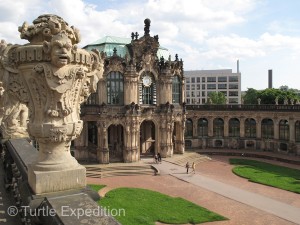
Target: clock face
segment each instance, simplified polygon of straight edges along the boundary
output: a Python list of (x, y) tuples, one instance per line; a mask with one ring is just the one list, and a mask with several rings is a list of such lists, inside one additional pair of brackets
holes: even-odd
[(151, 85), (152, 81), (151, 82), (151, 77), (147, 76), (144, 76), (143, 79), (143, 85), (147, 87), (149, 87)]

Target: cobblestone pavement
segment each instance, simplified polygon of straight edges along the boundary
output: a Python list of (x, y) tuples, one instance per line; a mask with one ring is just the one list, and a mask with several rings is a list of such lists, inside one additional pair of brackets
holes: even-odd
[(12, 200), (12, 196), (7, 192), (6, 191), (4, 185), (4, 175), (3, 164), (1, 160), (0, 161), (0, 225), (21, 225), (21, 221), (19, 217), (17, 216), (11, 216), (7, 213), (9, 209), (9, 207), (14, 207), (10, 209), (15, 209)]
[[(94, 183), (104, 184), (108, 186), (100, 193), (103, 195), (112, 188), (123, 187), (132, 187), (145, 188), (161, 192), (173, 196), (182, 197), (230, 219), (226, 221), (214, 222), (206, 223), (209, 225), (268, 225), (285, 225), (300, 224), (300, 221), (295, 223), (286, 220), (260, 209), (230, 198), (210, 190), (182, 180), (168, 174), (167, 172), (161, 171), (163, 173), (159, 176), (144, 176), (122, 177), (113, 177), (101, 179), (88, 179), (88, 182)], [(224, 156), (210, 156), (212, 160), (202, 162), (196, 165), (196, 175), (210, 178), (219, 182), (239, 188), (243, 190), (263, 196), (289, 205), (295, 209), (299, 208), (299, 216), (300, 214), (300, 195), (290, 192), (250, 182), (245, 179), (234, 175), (231, 171), (232, 165), (228, 164), (228, 157)], [(185, 175), (185, 168), (174, 166), (172, 173)], [(285, 165), (285, 163), (280, 163), (280, 165)], [(283, 207), (282, 212), (286, 211)], [(187, 176), (193, 176), (193, 173)]]

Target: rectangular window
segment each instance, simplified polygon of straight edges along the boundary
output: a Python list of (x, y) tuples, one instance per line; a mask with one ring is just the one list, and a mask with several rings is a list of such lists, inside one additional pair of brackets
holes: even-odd
[(225, 76), (220, 76), (222, 77), (218, 77), (218, 82), (227, 82), (227, 77)]
[(190, 99), (188, 97), (187, 102), (187, 104), (190, 104)]
[(229, 98), (229, 103), (238, 103), (238, 98)]
[(238, 96), (238, 92), (236, 91), (229, 91), (229, 96)]
[(190, 83), (190, 78), (186, 78), (186, 83)]
[(238, 76), (229, 76), (229, 82), (238, 82)]
[(197, 97), (200, 97), (200, 91), (197, 91)]
[(195, 84), (192, 84), (191, 86), (191, 90), (195, 90)]
[(238, 89), (238, 84), (229, 84), (229, 89)]
[(216, 77), (207, 77), (207, 82), (216, 82)]
[(190, 85), (188, 83), (186, 86), (186, 90), (190, 90)]
[(216, 89), (216, 84), (207, 84), (207, 89)]
[(227, 84), (218, 84), (218, 89), (227, 89)]
[(195, 97), (194, 91), (191, 92), (191, 97)]
[(202, 82), (205, 82), (205, 77), (202, 77)]
[(197, 90), (200, 90), (200, 84), (197, 84)]
[(205, 97), (206, 96), (205, 91), (202, 91), (202, 96)]
[(191, 79), (191, 83), (195, 83), (195, 77), (192, 77)]
[(205, 84), (202, 84), (202, 90), (205, 90), (206, 89)]
[(200, 77), (197, 77), (197, 83), (200, 83)]

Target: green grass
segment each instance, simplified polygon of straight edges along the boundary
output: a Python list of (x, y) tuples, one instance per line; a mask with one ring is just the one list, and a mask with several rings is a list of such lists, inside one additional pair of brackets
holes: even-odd
[(97, 192), (101, 189), (107, 186), (105, 185), (100, 185), (92, 184), (88, 184), (89, 187), (93, 190)]
[(108, 192), (105, 197), (98, 201), (98, 204), (107, 209), (114, 210), (118, 210), (122, 213), (114, 217), (123, 225), (154, 225), (156, 221), (169, 224), (183, 224), (187, 223), (196, 224), (205, 222), (226, 220), (227, 218), (223, 217), (184, 199), (171, 197), (154, 191), (136, 188), (118, 188)]
[(230, 163), (237, 166), (233, 168), (233, 173), (239, 176), (246, 178), (250, 181), (270, 186), (297, 193), (300, 193), (300, 170), (294, 169), (289, 168), (258, 161), (245, 159), (229, 159)]

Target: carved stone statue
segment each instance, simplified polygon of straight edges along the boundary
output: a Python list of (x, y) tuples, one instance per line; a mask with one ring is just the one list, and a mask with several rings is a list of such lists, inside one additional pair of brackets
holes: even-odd
[(33, 25), (29, 25), (25, 23), (19, 29), (22, 38), (27, 40), (31, 43), (21, 46), (16, 46), (7, 52), (7, 58), (11, 60), (12, 68), (16, 69), (16, 73), (9, 76), (11, 81), (14, 76), (21, 86), (11, 82), (3, 86), (6, 92), (6, 86), (13, 91), (17, 89), (16, 94), (25, 93), (26, 98), (18, 98), (22, 104), (12, 103), (14, 106), (22, 107), (20, 111), (24, 110), (24, 103), (28, 105), (30, 112), (28, 127), (28, 131), (31, 137), (35, 139), (39, 145), (39, 156), (38, 161), (30, 165), (28, 169), (28, 175), (29, 183), (34, 192), (38, 194), (42, 193), (60, 191), (69, 189), (80, 188), (86, 185), (85, 168), (79, 164), (70, 154), (70, 149), (71, 141), (78, 137), (83, 127), (83, 123), (80, 119), (80, 103), (87, 99), (90, 93), (95, 91), (98, 80), (103, 76), (103, 56), (98, 52), (89, 52), (82, 49), (78, 49), (76, 45), (80, 38), (79, 31), (73, 27), (69, 27), (67, 23), (61, 18), (55, 15), (42, 15), (33, 21)]
[(275, 105), (278, 105), (279, 98), (277, 96), (275, 99)]
[(259, 106), (261, 103), (261, 99), (259, 98), (257, 100)]

